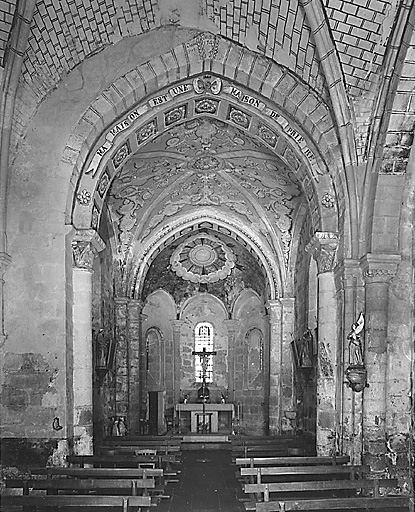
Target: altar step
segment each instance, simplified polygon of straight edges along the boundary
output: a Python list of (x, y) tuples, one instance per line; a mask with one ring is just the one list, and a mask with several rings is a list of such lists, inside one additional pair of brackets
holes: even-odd
[(183, 435), (181, 445), (182, 450), (199, 450), (204, 449), (208, 450), (225, 449), (231, 449), (231, 443), (228, 435), (214, 434), (194, 434), (190, 435)]

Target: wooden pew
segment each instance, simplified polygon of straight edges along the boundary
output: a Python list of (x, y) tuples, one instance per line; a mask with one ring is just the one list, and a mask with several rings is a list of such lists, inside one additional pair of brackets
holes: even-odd
[(319, 499), (293, 500), (258, 502), (255, 507), (256, 512), (284, 512), (305, 510), (312, 511), (317, 511), (328, 510), (332, 511), (339, 510), (343, 511), (349, 509), (353, 511), (360, 510), (367, 512), (369, 511), (373, 512), (378, 511), (391, 512), (394, 508), (409, 510), (410, 497), (406, 496), (388, 496), (386, 497), (351, 497)]
[(80, 467), (84, 467), (87, 465), (95, 467), (130, 468), (140, 468), (147, 467), (160, 468), (164, 470), (164, 476), (169, 478), (171, 482), (171, 477), (176, 476), (180, 471), (173, 468), (173, 464), (177, 464), (179, 463), (174, 456), (169, 455), (141, 454), (127, 453), (129, 454), (100, 456), (96, 455), (75, 455), (67, 456), (67, 462), (72, 466), (76, 465)]
[(251, 467), (264, 466), (274, 466), (315, 465), (329, 465), (346, 464), (351, 461), (349, 456), (335, 456), (331, 457), (327, 456), (300, 456), (296, 457), (261, 457), (239, 458), (235, 458), (235, 464), (239, 466), (247, 466)]
[(369, 466), (365, 465), (358, 466), (346, 465), (332, 465), (304, 466), (290, 466), (268, 467), (268, 466), (240, 468), (240, 476), (252, 481), (248, 483), (262, 483), (263, 476), (275, 481), (312, 480), (325, 479), (347, 478), (351, 479), (360, 478), (365, 474), (369, 474), (370, 470)]
[(44, 490), (49, 494), (57, 494), (61, 491), (66, 493), (71, 492), (81, 493), (86, 492), (95, 492), (98, 494), (105, 492), (109, 494), (115, 494), (121, 491), (124, 495), (128, 493), (133, 496), (140, 495), (149, 495), (149, 489), (156, 489), (155, 478), (125, 479), (109, 479), (105, 478), (95, 479), (59, 478), (25, 479), (20, 478), (18, 479), (5, 479), (5, 488), (22, 489), (22, 495), (29, 495), (30, 490)]
[(256, 496), (255, 500), (248, 501), (244, 502), (245, 510), (256, 510), (256, 506), (258, 502), (269, 502), (272, 494), (272, 501), (294, 501), (299, 501), (305, 499), (318, 498), (322, 500), (329, 498), (339, 497), (339, 492), (342, 497), (346, 497), (346, 493), (356, 498), (356, 491), (361, 491), (366, 495), (370, 492), (376, 497), (380, 497), (379, 488), (396, 488), (398, 484), (398, 479), (362, 479), (360, 480), (339, 480), (317, 481), (288, 482), (253, 484), (245, 484), (244, 489), (245, 493)]
[(42, 467), (38, 468), (30, 468), (29, 470), (32, 475), (46, 475), (47, 478), (62, 477), (81, 478), (85, 479), (89, 478), (94, 479), (102, 478), (113, 479), (128, 479), (151, 478), (156, 478), (159, 482), (159, 483), (164, 485), (165, 482), (163, 469), (157, 468), (80, 468), (58, 467)]
[(290, 436), (256, 436), (244, 437), (232, 439), (232, 448), (231, 453), (233, 462), (237, 458), (260, 457), (273, 456), (277, 457), (284, 456), (298, 456), (315, 455), (315, 451), (313, 446), (308, 439), (303, 436)]
[(149, 510), (153, 505), (150, 496), (114, 496), (92, 495), (52, 495), (40, 496), (31, 495), (27, 496), (2, 496), (1, 501), (1, 507), (3, 510), (7, 507), (26, 507), (32, 510), (39, 507), (43, 509), (51, 507), (55, 510), (57, 507), (74, 508), (77, 510), (93, 507), (97, 509), (108, 507), (119, 509), (123, 512), (142, 510)]

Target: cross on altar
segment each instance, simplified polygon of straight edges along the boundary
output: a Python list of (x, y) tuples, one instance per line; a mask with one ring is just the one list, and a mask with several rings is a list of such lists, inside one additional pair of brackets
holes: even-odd
[(202, 368), (202, 388), (201, 395), (203, 407), (203, 413), (202, 418), (203, 416), (202, 427), (202, 433), (205, 434), (207, 429), (206, 415), (205, 408), (205, 402), (209, 396), (207, 392), (206, 381), (206, 376), (208, 364), (208, 358), (218, 353), (215, 351), (207, 351), (205, 346), (201, 351), (193, 351), (192, 354), (200, 357)]

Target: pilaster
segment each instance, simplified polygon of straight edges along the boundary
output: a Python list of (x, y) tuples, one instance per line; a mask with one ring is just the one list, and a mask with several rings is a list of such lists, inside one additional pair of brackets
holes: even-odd
[(336, 266), (335, 275), (337, 298), (338, 316), (340, 320), (338, 339), (339, 339), (338, 350), (337, 382), (338, 390), (336, 394), (336, 423), (338, 431), (337, 440), (337, 450), (339, 454), (349, 455), (352, 463), (361, 465), (363, 445), (363, 430), (362, 425), (363, 403), (363, 392), (353, 392), (345, 377), (345, 372), (349, 362), (349, 344), (347, 336), (360, 311), (364, 311), (364, 291), (363, 280), (359, 260), (345, 259)]
[(128, 419), (129, 431), (132, 435), (140, 433), (140, 421), (142, 405), (145, 399), (143, 395), (144, 381), (142, 377), (145, 368), (143, 359), (145, 356), (145, 346), (144, 334), (142, 330), (143, 315), (141, 314), (142, 308), (142, 302), (134, 299), (128, 299), (127, 306), (127, 336), (129, 369), (129, 412)]
[(173, 368), (174, 390), (174, 403), (178, 403), (180, 401), (181, 385), (181, 370), (180, 372), (181, 364), (180, 342), (181, 328), (184, 323), (184, 320), (172, 320), (171, 322), (173, 330)]
[(238, 327), (239, 322), (235, 320), (225, 320), (224, 323), (226, 325), (228, 333), (228, 397), (228, 401), (233, 403), (235, 395), (234, 391), (235, 365), (235, 333)]
[(338, 234), (331, 232), (316, 232), (313, 238), (305, 249), (312, 254), (316, 261), (318, 270), (318, 327), (317, 398), (318, 402), (317, 413), (317, 421), (316, 444), (318, 455), (334, 455), (336, 451), (336, 437), (337, 433), (336, 420), (336, 404), (337, 348), (337, 313), (334, 276), (333, 272), (336, 252), (339, 240)]
[(0, 348), (3, 347), (7, 337), (4, 327), (4, 274), (11, 262), (11, 258), (6, 252), (1, 252), (0, 255), (0, 324), (1, 328), (0, 337)]
[(385, 440), (386, 402), (386, 376), (388, 343), (387, 339), (388, 317), (388, 294), (390, 282), (396, 273), (400, 259), (399, 255), (377, 254), (368, 253), (361, 260), (361, 266), (365, 282), (365, 297), (366, 301), (365, 322), (365, 364), (367, 371), (367, 380), (369, 385), (364, 392), (363, 436), (364, 442), (364, 452), (363, 461), (371, 466), (372, 471), (381, 473), (385, 472), (386, 465), (385, 456), (386, 449)]
[(281, 392), (282, 384), (281, 380), (282, 368), (282, 302), (278, 299), (268, 301), (269, 317), (269, 340), (268, 361), (265, 361), (265, 371), (269, 376), (269, 430), (271, 435), (277, 435), (282, 433), (282, 399)]

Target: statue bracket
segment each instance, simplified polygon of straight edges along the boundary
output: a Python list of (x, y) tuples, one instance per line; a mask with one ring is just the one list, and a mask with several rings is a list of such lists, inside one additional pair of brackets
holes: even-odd
[(345, 372), (347, 380), (348, 381), (344, 383), (349, 387), (355, 392), (362, 392), (365, 387), (369, 387), (369, 384), (367, 382), (367, 371), (364, 365), (349, 365)]

